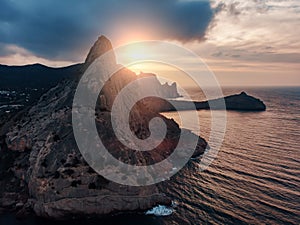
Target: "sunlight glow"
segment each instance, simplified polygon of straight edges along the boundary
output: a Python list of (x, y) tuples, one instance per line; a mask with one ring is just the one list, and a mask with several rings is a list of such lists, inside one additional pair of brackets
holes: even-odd
[(147, 49), (141, 49), (135, 46), (131, 48), (126, 52), (127, 57), (131, 60), (133, 60), (137, 61), (142, 59), (146, 57), (147, 55)]

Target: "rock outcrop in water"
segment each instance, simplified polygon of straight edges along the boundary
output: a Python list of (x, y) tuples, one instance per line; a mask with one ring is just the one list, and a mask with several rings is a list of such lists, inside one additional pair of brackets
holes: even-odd
[[(75, 217), (106, 215), (116, 213), (132, 211), (143, 211), (149, 209), (158, 204), (169, 204), (170, 200), (164, 194), (159, 192), (156, 185), (141, 187), (132, 187), (120, 185), (110, 181), (98, 174), (87, 164), (77, 148), (72, 129), (72, 102), (80, 73), (72, 79), (64, 80), (44, 94), (34, 106), (27, 108), (16, 114), (1, 127), (0, 134), (0, 210), (17, 210), (19, 216), (25, 215), (32, 212), (41, 217), (60, 219)], [(150, 109), (146, 110), (142, 102), (136, 105), (131, 116), (130, 125), (136, 136), (142, 139), (149, 135), (148, 123), (152, 117), (160, 117), (167, 124), (167, 133), (163, 142), (156, 148), (149, 152), (134, 151), (121, 144), (116, 138), (110, 122), (111, 115), (110, 110), (115, 95), (128, 83), (138, 78), (132, 71), (122, 67), (105, 86), (100, 95), (95, 121), (98, 130), (99, 136), (114, 157), (129, 164), (136, 165), (148, 165), (162, 160), (169, 156), (177, 145), (180, 134), (196, 136), (189, 131), (181, 129), (173, 120), (164, 117)], [(91, 50), (86, 60), (85, 68), (96, 59), (111, 48), (110, 41), (101, 36)], [(194, 156), (202, 154), (207, 145), (204, 139), (198, 137), (198, 143)], [(114, 59), (106, 66), (116, 66)], [(187, 145), (183, 149), (192, 147)]]
[[(261, 100), (249, 95), (244, 92), (239, 93), (241, 94), (237, 94), (224, 97), (225, 102), (227, 111), (228, 110), (232, 110), (247, 111), (264, 111), (266, 110), (266, 106)], [(196, 107), (199, 108), (197, 107), (201, 108), (201, 104), (198, 105), (198, 107), (196, 102)], [(211, 102), (215, 101), (219, 101), (217, 100), (210, 100)]]
[[(214, 99), (212, 100), (199, 102), (195, 101), (193, 103), (181, 100), (170, 100), (169, 103), (165, 101), (158, 99), (153, 98), (149, 100), (155, 103), (157, 111), (161, 112), (176, 111), (173, 105), (177, 105), (177, 110), (194, 110), (192, 109), (203, 110), (209, 109), (211, 108), (209, 104), (214, 105), (213, 110), (217, 110), (224, 109), (220, 103), (222, 103), (222, 99)], [(242, 93), (224, 97), (225, 107), (226, 105), (226, 110), (249, 111), (266, 111), (266, 105), (261, 100), (256, 98), (249, 95), (244, 92), (240, 92)]]

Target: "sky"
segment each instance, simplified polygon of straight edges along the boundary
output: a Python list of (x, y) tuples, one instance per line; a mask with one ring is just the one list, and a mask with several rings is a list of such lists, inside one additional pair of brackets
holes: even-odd
[(149, 40), (159, 40), (170, 41), (189, 49), (198, 54), (215, 74), (222, 86), (268, 86), (272, 85), (281, 86), (285, 85), (300, 86), (300, 0), (154, 0), (150, 1), (144, 0), (92, 0), (88, 1), (74, 0), (59, 1), (55, 0), (26, 0), (22, 1), (14, 0), (0, 0), (0, 64), (19, 65), (38, 63), (56, 67), (69, 65), (74, 63), (83, 62), (91, 46), (98, 36), (103, 34), (111, 40), (115, 47), (132, 41)]

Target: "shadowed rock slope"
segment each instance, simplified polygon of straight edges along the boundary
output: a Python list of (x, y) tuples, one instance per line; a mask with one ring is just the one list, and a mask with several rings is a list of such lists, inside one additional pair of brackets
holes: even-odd
[[(170, 204), (170, 200), (164, 194), (159, 192), (156, 185), (141, 187), (132, 187), (120, 185), (110, 181), (99, 175), (87, 164), (77, 148), (72, 129), (72, 104), (74, 95), (78, 82), (78, 78), (64, 80), (44, 94), (34, 106), (27, 108), (15, 115), (1, 127), (0, 152), (0, 209), (17, 211), (19, 216), (25, 215), (32, 212), (37, 215), (42, 217), (60, 219), (88, 216), (96, 216), (124, 212), (143, 211), (159, 204)], [(110, 123), (110, 110), (115, 95), (128, 83), (138, 78), (133, 72), (125, 68), (121, 68), (111, 80), (105, 86), (100, 95), (95, 120), (99, 136), (114, 157), (131, 165), (148, 165), (162, 160), (170, 155), (177, 144), (179, 135), (183, 133), (187, 135), (194, 135), (189, 131), (180, 129), (175, 122), (160, 115), (141, 102), (136, 105), (130, 118), (130, 127), (137, 137), (143, 139), (149, 136), (148, 122), (154, 117), (158, 116), (164, 120), (167, 126), (167, 134), (163, 142), (154, 150), (147, 152), (137, 152), (127, 148), (116, 139)], [(85, 69), (98, 57), (111, 49), (111, 43), (105, 37), (101, 36), (90, 50), (84, 66)], [(204, 153), (207, 143), (200, 137), (194, 156)], [(109, 66), (116, 64), (114, 58), (112, 58)], [(192, 147), (187, 145), (181, 148), (188, 148)]]

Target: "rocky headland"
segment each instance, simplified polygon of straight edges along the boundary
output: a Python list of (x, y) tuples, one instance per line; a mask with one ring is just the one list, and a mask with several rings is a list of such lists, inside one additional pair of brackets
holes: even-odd
[[(155, 106), (157, 111), (162, 112), (167, 112), (179, 110), (191, 110), (195, 109), (200, 110), (210, 110), (208, 109), (217, 110), (224, 110), (223, 103), (222, 105), (223, 99), (225, 104), (225, 110), (246, 111), (266, 111), (266, 106), (263, 101), (259, 99), (249, 95), (245, 92), (241, 92), (240, 94), (236, 94), (227, 96), (223, 98), (218, 99), (214, 99), (206, 101), (197, 101), (189, 102), (182, 100), (169, 100), (169, 102), (156, 98), (149, 99), (149, 102), (155, 102)], [(175, 108), (173, 105), (176, 105), (176, 110)]]
[[(40, 217), (56, 219), (65, 219), (81, 217), (100, 216), (128, 212), (142, 212), (158, 204), (170, 204), (170, 200), (165, 194), (160, 192), (156, 185), (140, 187), (124, 186), (110, 181), (95, 172), (86, 162), (78, 150), (72, 128), (72, 104), (74, 95), (79, 79), (87, 67), (98, 57), (113, 48), (110, 41), (102, 35), (91, 49), (84, 64), (77, 68), (73, 75), (61, 81), (55, 86), (43, 94), (35, 104), (27, 107), (6, 119), (0, 129), (0, 212), (13, 211), (20, 217), (25, 216), (32, 213)], [(146, 165), (153, 164), (162, 160), (169, 156), (177, 145), (180, 134), (195, 137), (190, 131), (182, 129), (171, 119), (164, 117), (141, 102), (136, 105), (130, 117), (130, 128), (141, 140), (149, 136), (148, 122), (154, 117), (160, 117), (167, 126), (167, 133), (164, 141), (152, 151), (142, 152), (133, 151), (119, 142), (115, 136), (110, 122), (111, 114), (110, 110), (115, 97), (122, 88), (132, 81), (138, 79), (137, 75), (126, 68), (121, 68), (105, 86), (100, 94), (95, 119), (99, 136), (114, 157), (131, 165)], [(161, 85), (155, 76), (146, 74), (143, 76), (153, 76), (154, 87), (158, 92), (162, 89), (166, 97), (174, 97), (178, 95), (175, 85), (168, 86), (171, 90), (166, 92), (166, 86)], [(204, 139), (198, 137), (198, 144), (193, 156), (199, 156), (204, 152), (207, 144)], [(114, 56), (108, 66), (115, 66), (116, 62)], [(187, 144), (181, 148), (186, 149), (192, 147)]]

